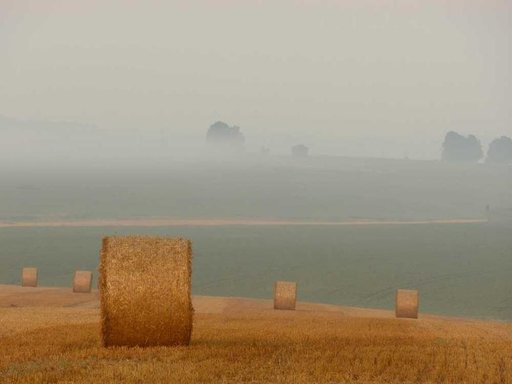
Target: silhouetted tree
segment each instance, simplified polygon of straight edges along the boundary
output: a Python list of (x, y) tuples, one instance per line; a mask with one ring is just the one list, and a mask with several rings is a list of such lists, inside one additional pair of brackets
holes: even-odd
[(295, 157), (307, 157), (309, 152), (309, 148), (304, 145), (300, 144), (298, 145), (296, 145), (291, 148), (292, 156)]
[(503, 135), (502, 137), (496, 139), (490, 143), (487, 154), (486, 162), (493, 163), (504, 163), (502, 164), (512, 163), (512, 139)]
[(452, 131), (447, 133), (443, 145), (442, 158), (444, 161), (455, 162), (478, 162), (483, 156), (483, 150), (480, 142), (473, 134), (466, 137)]
[(239, 148), (243, 146), (245, 139), (238, 126), (230, 126), (222, 121), (218, 121), (209, 127), (206, 137), (207, 142), (211, 144), (226, 146), (235, 148)]

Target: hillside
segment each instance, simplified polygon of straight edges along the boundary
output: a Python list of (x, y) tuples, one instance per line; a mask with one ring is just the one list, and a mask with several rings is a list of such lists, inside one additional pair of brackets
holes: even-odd
[(201, 382), (246, 383), (512, 383), (512, 324), (423, 315), (417, 320), (395, 319), (391, 311), (351, 308), (299, 302), (296, 311), (273, 311), (271, 300), (253, 300), (240, 298), (194, 297), (195, 316), (192, 343), (189, 348), (102, 348), (100, 344), (98, 294), (74, 294), (63, 288), (24, 288), (0, 285), (0, 342), (2, 350), (0, 357), (0, 376), (3, 383), (44, 383), (63, 382), (82, 383), (118, 381), (128, 383), (155, 382), (197, 383)]

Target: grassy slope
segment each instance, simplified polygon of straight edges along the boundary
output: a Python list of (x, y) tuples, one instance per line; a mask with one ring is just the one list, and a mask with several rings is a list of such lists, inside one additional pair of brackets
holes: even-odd
[[(101, 348), (99, 334), (99, 311), (82, 299), (72, 307), (6, 307), (16, 296), (0, 297), (0, 382), (7, 383), (73, 382), (82, 383), (115, 381), (128, 383), (155, 382), (195, 383), (199, 382), (308, 383), (512, 383), (512, 325), (508, 324), (423, 316), (418, 320), (393, 319), (389, 313), (365, 311), (301, 304), (298, 311), (273, 311), (268, 301), (231, 300), (222, 303), (214, 298), (197, 301), (192, 343), (190, 347), (170, 348)], [(69, 297), (65, 297), (63, 303), (70, 306)]]

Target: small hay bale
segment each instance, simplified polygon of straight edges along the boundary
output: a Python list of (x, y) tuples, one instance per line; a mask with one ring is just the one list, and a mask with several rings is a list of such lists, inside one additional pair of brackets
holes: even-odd
[(107, 237), (103, 239), (100, 264), (100, 286), (102, 342), (104, 346), (156, 346), (189, 345), (191, 336), (193, 311), (191, 297), (191, 242), (187, 239), (140, 236), (127, 236), (125, 237)]
[(73, 282), (73, 292), (78, 293), (90, 293), (92, 286), (92, 279), (93, 275), (91, 271), (75, 271)]
[(274, 309), (287, 310), (295, 310), (296, 304), (296, 298), (297, 286), (296, 282), (278, 281), (274, 283)]
[(22, 269), (22, 287), (37, 287), (38, 283), (38, 269), (33, 267), (26, 267)]
[(417, 290), (410, 290), (398, 289), (396, 292), (396, 300), (395, 313), (397, 318), (411, 318), (418, 319), (419, 295)]

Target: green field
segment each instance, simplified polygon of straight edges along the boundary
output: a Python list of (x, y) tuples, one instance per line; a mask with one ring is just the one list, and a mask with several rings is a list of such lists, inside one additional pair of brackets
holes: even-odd
[(455, 225), (413, 225), (356, 227), (286, 226), (115, 228), (12, 228), (0, 230), (0, 261), (0, 283), (18, 283), (21, 266), (33, 265), (40, 267), (40, 284), (69, 286), (74, 269), (97, 269), (101, 238), (106, 235), (138, 233), (181, 236), (192, 239), (194, 255), (193, 268), (193, 293), (204, 295), (242, 296), (259, 298), (272, 297), (272, 283), (277, 279), (297, 280), (299, 286), (299, 300), (378, 308), (393, 308), (394, 288), (418, 288), (421, 294), (421, 311), (451, 315), (512, 320), (512, 238), (510, 228), (486, 224), (459, 224)]
[(16, 170), (7, 164), (0, 165), (0, 222), (79, 220), (86, 219), (177, 218), (281, 219), (308, 221), (470, 219), (490, 218), (490, 224), (369, 226), (364, 227), (291, 226), (158, 227), (6, 228), (0, 228), (0, 283), (18, 283), (21, 266), (39, 266), (41, 284), (68, 286), (75, 269), (97, 269), (100, 240), (104, 235), (129, 233), (185, 236), (192, 239), (194, 251), (193, 291), (197, 294), (257, 297), (272, 297), (272, 282), (277, 279), (296, 280), (299, 284), (299, 300), (392, 309), (395, 288), (418, 288), (421, 293), (421, 309), (426, 312), (512, 320), (512, 237), (512, 167), (481, 164), (447, 164), (435, 161), (421, 161), (317, 157), (304, 159), (247, 157), (177, 162), (165, 159), (128, 164), (115, 162), (75, 165), (65, 164), (19, 166)]
[(512, 210), (512, 168), (505, 166), (493, 166), (482, 164), (447, 164), (435, 161), (329, 158), (318, 157), (299, 160), (278, 158), (240, 158), (222, 161), (204, 161), (192, 163), (179, 163), (168, 161), (133, 164), (109, 164), (69, 167), (63, 162), (52, 167), (40, 165), (16, 169), (2, 169), (6, 164), (0, 164), (0, 220), (24, 221), (62, 219), (107, 219), (141, 217), (202, 218), (272, 218), (306, 220), (382, 219), (393, 220), (485, 218), (487, 205), (493, 211)]

